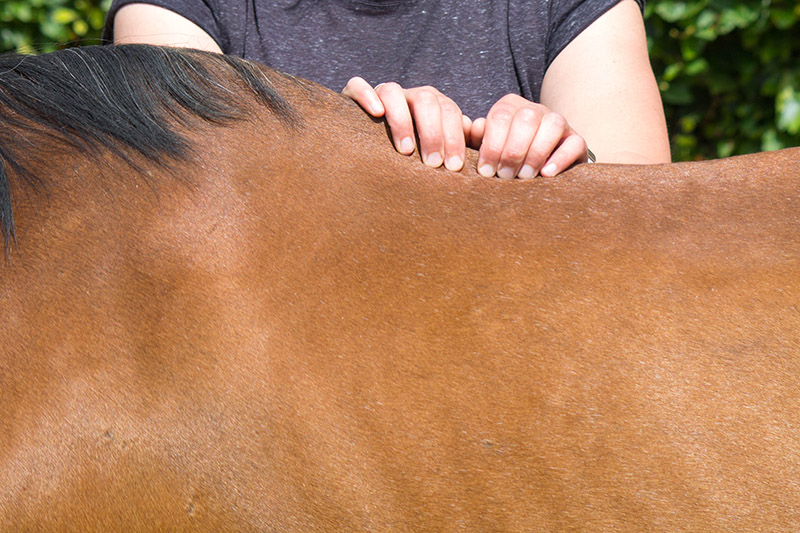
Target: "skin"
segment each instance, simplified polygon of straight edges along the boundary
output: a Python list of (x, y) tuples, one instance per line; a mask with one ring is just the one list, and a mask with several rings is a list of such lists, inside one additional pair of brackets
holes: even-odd
[[(555, 176), (574, 164), (587, 161), (587, 147), (591, 146), (599, 162), (638, 164), (670, 162), (669, 142), (661, 99), (649, 61), (643, 20), (637, 4), (632, 0), (623, 0), (578, 35), (554, 60), (544, 76), (540, 103), (532, 102), (516, 94), (508, 94), (495, 103), (486, 116), (472, 120), (464, 115), (453, 100), (431, 86), (405, 88), (394, 82), (383, 83), (374, 88), (360, 77), (351, 78), (342, 92), (357, 102), (372, 116), (386, 118), (396, 150), (409, 156), (415, 152), (415, 129), (418, 136), (421, 159), (429, 166), (459, 170), (464, 166), (466, 146), (479, 149), (478, 172), (485, 177), (497, 176), (505, 179)], [(131, 4), (119, 10), (114, 20), (114, 41), (119, 44), (140, 43), (187, 47), (222, 53), (217, 43), (197, 25), (170, 10), (147, 4)]]

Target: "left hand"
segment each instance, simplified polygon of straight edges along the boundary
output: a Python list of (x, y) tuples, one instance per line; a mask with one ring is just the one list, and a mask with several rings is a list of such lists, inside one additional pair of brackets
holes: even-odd
[(503, 179), (522, 178), (532, 178), (538, 175), (552, 177), (567, 169), (575, 163), (585, 162), (589, 159), (586, 141), (571, 128), (563, 116), (550, 110), (546, 106), (532, 102), (518, 95), (508, 94), (494, 104), (485, 118), (476, 119), (471, 126), (468, 138), (468, 145), (479, 149), (478, 172), (485, 177), (497, 176)]
[(457, 171), (461, 169), (465, 160), (466, 138), (472, 124), (469, 118), (463, 115), (457, 104), (451, 99), (433, 87), (427, 86), (406, 89), (394, 82), (383, 83), (374, 88), (362, 78), (354, 77), (349, 80), (342, 93), (354, 100), (371, 115), (375, 117), (384, 116), (389, 127), (397, 151), (405, 155), (412, 155), (415, 146), (414, 137), (415, 128), (418, 137), (422, 161), (428, 166), (437, 167), (443, 165), (450, 170)]

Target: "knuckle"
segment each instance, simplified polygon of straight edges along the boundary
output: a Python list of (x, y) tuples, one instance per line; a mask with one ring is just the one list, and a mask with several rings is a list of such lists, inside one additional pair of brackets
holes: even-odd
[(499, 160), (502, 152), (502, 147), (495, 144), (489, 143), (484, 143), (481, 147), (480, 151), (482, 156), (487, 159), (493, 161)]
[(510, 123), (513, 117), (513, 110), (506, 106), (497, 104), (492, 107), (487, 115), (487, 120), (498, 123)]
[(462, 114), (459, 106), (449, 98), (442, 98), (439, 103), (441, 109), (443, 113), (454, 114)]
[(505, 105), (517, 106), (521, 102), (528, 103), (528, 101), (519, 95), (514, 93), (508, 93), (502, 97), (497, 101)]
[(537, 168), (541, 166), (550, 153), (534, 147), (531, 147), (526, 156), (526, 161), (533, 166)]
[(443, 145), (443, 137), (441, 129), (438, 124), (415, 121), (417, 132), (421, 142), (427, 147), (430, 147), (434, 145), (439, 146)]
[(454, 122), (452, 123), (444, 123), (442, 128), (445, 142), (448, 146), (456, 146), (460, 144), (464, 144), (464, 133), (463, 128)]
[(402, 91), (402, 87), (396, 82), (387, 82), (381, 83), (377, 88), (384, 91), (397, 92)]
[(415, 101), (423, 105), (434, 105), (438, 104), (438, 95), (433, 91), (428, 90), (425, 88), (421, 88), (416, 92), (414, 97)]
[(526, 124), (533, 124), (537, 123), (541, 121), (541, 113), (538, 109), (530, 107), (522, 107), (517, 113), (517, 117)]
[(451, 154), (455, 154), (459, 153), (464, 152), (465, 142), (452, 139), (445, 139), (444, 146), (446, 153)]
[(410, 131), (413, 131), (413, 126), (411, 120), (402, 115), (398, 116), (392, 117), (387, 117), (387, 121), (392, 132), (394, 136), (402, 137), (406, 136)]
[(562, 130), (566, 130), (568, 124), (566, 118), (562, 115), (555, 112), (551, 112), (546, 117), (549, 123), (553, 126), (557, 128)]
[(443, 142), (441, 131), (436, 128), (418, 128), (418, 133), (421, 141), (428, 149), (433, 148), (437, 149), (442, 146)]
[(521, 150), (517, 147), (508, 147), (503, 153), (501, 159), (503, 162), (510, 163), (519, 163), (526, 156), (526, 152)]

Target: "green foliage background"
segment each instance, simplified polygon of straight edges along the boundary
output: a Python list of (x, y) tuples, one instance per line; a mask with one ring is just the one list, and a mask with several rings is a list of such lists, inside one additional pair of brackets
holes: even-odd
[[(800, 4), (795, 0), (695, 0), (689, 1), (649, 0), (645, 13), (651, 59), (663, 96), (675, 160), (704, 159), (800, 145)], [(48, 52), (60, 48), (97, 42), (110, 0), (0, 0), (0, 52), (14, 50), (26, 53)]]
[(60, 48), (83, 44), (98, 44), (105, 14), (112, 0), (0, 0), (0, 52), (15, 51), (26, 53), (50, 52)]
[(646, 5), (646, 19), (651, 60), (659, 82), (666, 110), (675, 160), (688, 160), (726, 156), (800, 145), (800, 4), (795, 0), (701, 0), (689, 1), (653, 0)]

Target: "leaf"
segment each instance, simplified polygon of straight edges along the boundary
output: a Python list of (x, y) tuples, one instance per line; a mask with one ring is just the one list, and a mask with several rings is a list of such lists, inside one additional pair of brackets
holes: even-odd
[(728, 33), (737, 28), (742, 28), (755, 22), (760, 17), (760, 11), (757, 9), (752, 9), (743, 4), (739, 4), (734, 9), (724, 10), (721, 14), (719, 22), (719, 34), (723, 35)]
[(731, 156), (734, 152), (736, 145), (735, 141), (728, 139), (717, 142), (716, 146), (717, 150), (717, 156), (722, 158)]
[(674, 80), (683, 70), (683, 63), (673, 63), (668, 65), (664, 71), (662, 78), (665, 82), (670, 82)]
[(770, 12), (770, 19), (777, 28), (781, 30), (785, 30), (793, 26), (800, 18), (800, 11), (796, 7), (794, 10), (777, 8), (773, 8)]
[(709, 69), (709, 65), (708, 61), (704, 58), (700, 58), (691, 62), (686, 66), (685, 71), (687, 75), (694, 77), (703, 72), (705, 72)]
[[(54, 21), (50, 20), (51, 21), (46, 21), (40, 24), (40, 30), (44, 39), (43, 40), (45, 45), (49, 44), (53, 44), (57, 42), (66, 42), (69, 38), (69, 34), (64, 27), (64, 26)], [(45, 42), (47, 41), (52, 41), (49, 43)]]
[(79, 18), (78, 14), (75, 10), (66, 8), (58, 8), (53, 11), (51, 15), (51, 20), (56, 23), (62, 25), (67, 25), (73, 22)]
[(700, 120), (700, 115), (696, 113), (692, 113), (681, 117), (680, 124), (682, 133), (691, 133), (695, 131)]
[(89, 24), (85, 21), (81, 19), (73, 21), (72, 28), (73, 31), (77, 36), (82, 37), (86, 35), (89, 29)]
[(13, 3), (9, 6), (11, 16), (21, 22), (32, 22), (34, 19), (34, 14), (33, 10), (29, 4), (20, 2), (21, 3)]
[(683, 82), (677, 82), (669, 85), (666, 91), (662, 93), (662, 95), (664, 102), (674, 105), (688, 105), (694, 101), (694, 96), (687, 83)]
[(778, 128), (793, 135), (800, 134), (800, 93), (791, 86), (785, 86), (778, 94), (776, 100), (776, 104), (777, 124)]
[(681, 41), (680, 46), (683, 59), (687, 62), (693, 61), (695, 59), (701, 54), (705, 46), (704, 42), (695, 38), (690, 38)]
[(761, 151), (769, 151), (781, 149), (786, 147), (780, 140), (775, 130), (771, 128), (765, 131), (761, 139)]
[(693, 17), (705, 7), (708, 2), (704, 1), (696, 1), (692, 2), (680, 1), (661, 1), (655, 4), (655, 12), (663, 19), (668, 22), (675, 22), (688, 19)]

